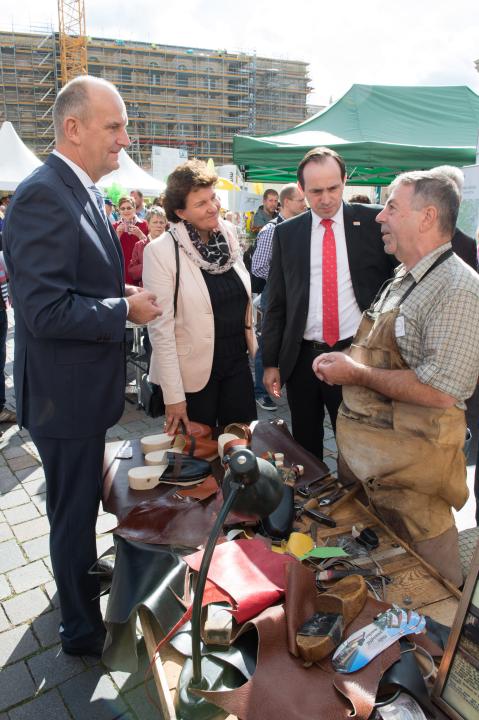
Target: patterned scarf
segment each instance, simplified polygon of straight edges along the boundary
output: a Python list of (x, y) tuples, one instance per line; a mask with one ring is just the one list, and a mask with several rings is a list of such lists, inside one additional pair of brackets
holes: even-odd
[(202, 240), (198, 231), (193, 225), (186, 221), (183, 221), (192, 243), (203, 259), (210, 263), (214, 264), (218, 267), (224, 266), (227, 262), (230, 256), (230, 250), (227, 242), (220, 230), (210, 231), (208, 242), (205, 244)]
[(233, 227), (219, 219), (218, 230), (214, 232), (206, 246), (202, 241), (196, 229), (190, 224), (183, 221), (176, 223), (171, 223), (168, 231), (174, 238), (181, 249), (195, 265), (212, 274), (222, 274), (228, 271), (240, 257), (240, 247)]

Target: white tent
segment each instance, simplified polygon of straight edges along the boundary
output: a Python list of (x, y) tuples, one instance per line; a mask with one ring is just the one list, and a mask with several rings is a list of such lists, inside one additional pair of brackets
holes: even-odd
[(42, 163), (24, 144), (16, 132), (11, 122), (5, 121), (0, 130), (0, 190), (9, 191), (14, 191), (22, 180), (26, 178), (31, 172), (42, 164)]
[(97, 184), (100, 188), (105, 189), (116, 183), (128, 190), (138, 189), (146, 195), (157, 195), (163, 191), (166, 186), (164, 182), (155, 178), (137, 165), (128, 155), (123, 148), (119, 154), (119, 161), (120, 167), (116, 170), (103, 177)]

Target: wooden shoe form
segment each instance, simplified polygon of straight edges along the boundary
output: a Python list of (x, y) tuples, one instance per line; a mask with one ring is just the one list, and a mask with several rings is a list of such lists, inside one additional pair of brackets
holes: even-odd
[(146, 466), (159, 466), (166, 463), (166, 452), (182, 452), (174, 448), (170, 448), (166, 450), (158, 450), (149, 452), (145, 455), (144, 462)]
[[(140, 439), (141, 450), (143, 454), (158, 450), (166, 450), (171, 449), (175, 451), (178, 447), (180, 452), (188, 452), (188, 448), (185, 450), (186, 445), (190, 442), (189, 438), (192, 436), (199, 445), (205, 442), (211, 444), (211, 448), (206, 448), (206, 452), (211, 449), (210, 456), (203, 459), (212, 460), (218, 456), (218, 453), (214, 454), (216, 450), (216, 442), (211, 440), (211, 430), (208, 426), (192, 423), (192, 433), (188, 436), (184, 433), (177, 432), (175, 435), (164, 433), (146, 436)], [(200, 455), (203, 457), (204, 453)]]
[[(331, 628), (327, 634), (296, 634), (296, 641), (299, 654), (307, 663), (319, 662), (333, 651), (341, 642), (343, 629), (360, 613), (364, 606), (367, 598), (367, 586), (363, 577), (358, 575), (352, 575), (343, 578), (316, 599), (315, 604), (316, 613), (329, 616)], [(314, 620), (314, 615), (307, 624)], [(333, 621), (335, 615), (337, 620)]]
[(240, 438), (251, 440), (252, 433), (250, 428), (247, 424), (239, 423), (231, 423), (224, 427), (224, 434), (231, 434), (235, 435)]
[(144, 455), (150, 452), (160, 450), (166, 450), (170, 449), (174, 441), (175, 437), (165, 433), (146, 436), (140, 439), (141, 450)]
[[(157, 450), (146, 453), (144, 460), (145, 465), (158, 465), (162, 463), (167, 452), (174, 452), (182, 454), (189, 454), (189, 444), (184, 436), (178, 436), (178, 440), (174, 443), (172, 447), (165, 450)], [(218, 457), (217, 443), (214, 441), (198, 441), (192, 457), (203, 459), (210, 463)], [(205, 447), (204, 443), (209, 443)]]

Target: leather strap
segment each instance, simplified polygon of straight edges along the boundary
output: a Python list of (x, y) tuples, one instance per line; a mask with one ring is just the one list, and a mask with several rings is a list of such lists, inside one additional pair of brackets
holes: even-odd
[(173, 471), (172, 475), (173, 479), (179, 478), (181, 474), (182, 464), (182, 453), (168, 453), (167, 456), (169, 461), (173, 460), (172, 454), (174, 457)]

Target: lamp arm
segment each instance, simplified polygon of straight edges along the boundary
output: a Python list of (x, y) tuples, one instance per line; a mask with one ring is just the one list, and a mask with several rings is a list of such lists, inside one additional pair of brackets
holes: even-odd
[(202, 678), (201, 667), (201, 619), (202, 601), (208, 572), (211, 561), (217, 540), (222, 528), (227, 515), (231, 509), (238, 494), (243, 487), (243, 484), (232, 483), (231, 487), (231, 491), (221, 508), (207, 542), (199, 570), (194, 596), (192, 611), (192, 657), (193, 673), (191, 682), (191, 686), (200, 687)]

